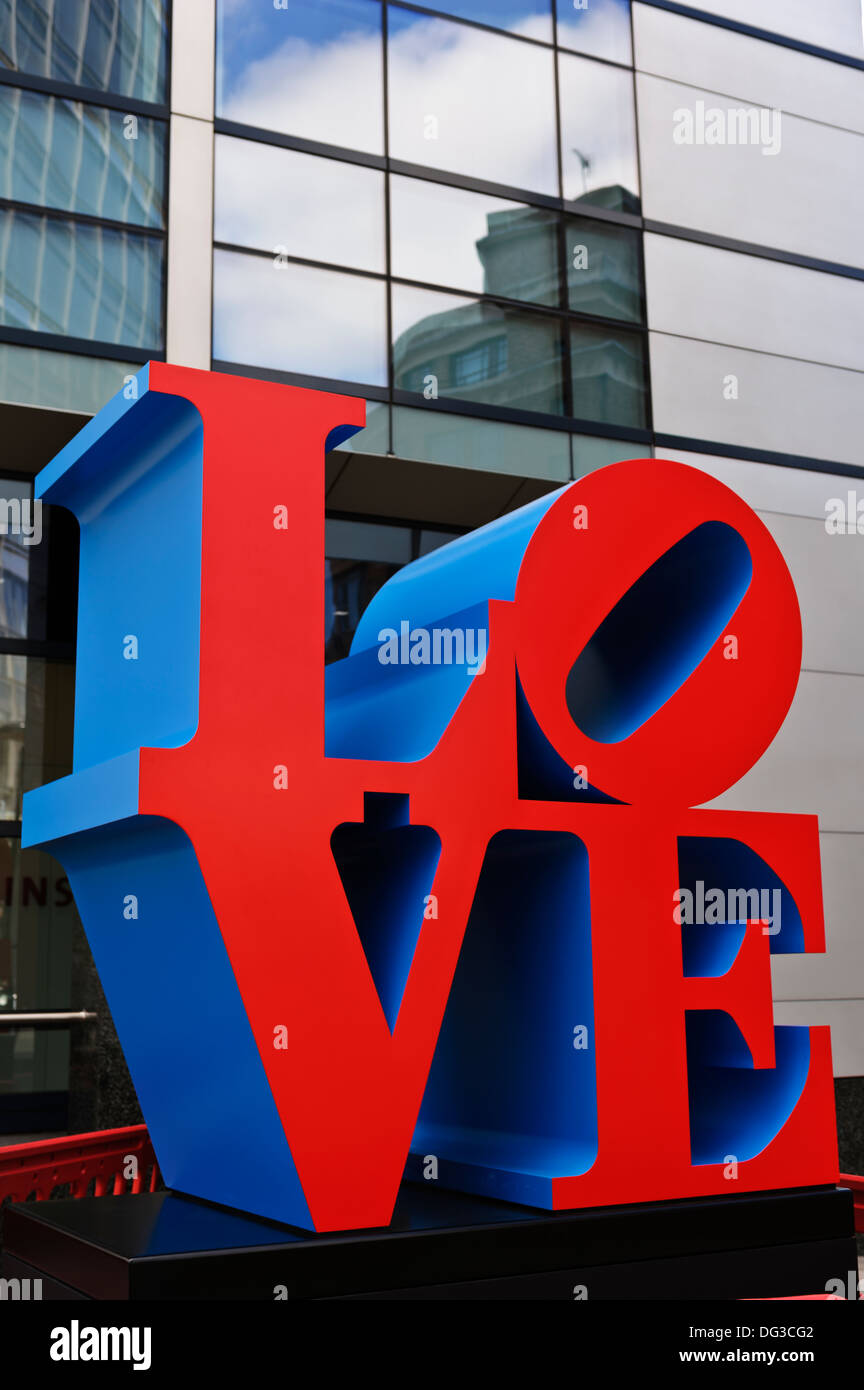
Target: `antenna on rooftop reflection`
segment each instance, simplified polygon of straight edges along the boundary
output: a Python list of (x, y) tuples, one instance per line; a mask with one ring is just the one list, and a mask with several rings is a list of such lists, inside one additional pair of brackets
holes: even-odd
[(588, 180), (587, 175), (591, 168), (592, 164), (591, 159), (586, 156), (576, 147), (571, 147), (572, 151), (579, 159), (582, 173), (583, 185), (583, 192), (588, 193)]

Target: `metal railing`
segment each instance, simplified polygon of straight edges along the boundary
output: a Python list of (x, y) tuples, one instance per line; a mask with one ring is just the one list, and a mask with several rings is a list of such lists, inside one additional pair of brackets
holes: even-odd
[(46, 1027), (93, 1020), (99, 1016), (95, 1013), (83, 1010), (79, 1011), (68, 1011), (58, 1010), (54, 1011), (24, 1012), (14, 1011), (5, 1012), (0, 1011), (0, 1027)]
[(48, 1200), (58, 1187), (68, 1187), (70, 1196), (80, 1198), (86, 1195), (92, 1182), (94, 1196), (155, 1191), (159, 1182), (159, 1170), (146, 1125), (136, 1126), (36, 1141), (0, 1148), (0, 1204), (8, 1198), (15, 1202)]

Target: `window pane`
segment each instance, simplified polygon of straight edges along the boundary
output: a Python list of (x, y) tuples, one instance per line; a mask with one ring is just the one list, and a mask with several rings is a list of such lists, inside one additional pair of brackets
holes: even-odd
[(69, 774), (71, 770), (74, 697), (74, 667), (71, 662), (51, 661), (3, 653), (0, 657), (0, 820), (20, 820), (22, 792)]
[(26, 682), (26, 709), (20, 783), (23, 792), (71, 774), (72, 766), (75, 667), (72, 661), (50, 660), (14, 657), (1, 660), (19, 663), (17, 678)]
[[(640, 118), (640, 154), (644, 183), (646, 216), (659, 221), (848, 265), (864, 266), (864, 136), (767, 108), (752, 108), (759, 117), (758, 139), (739, 144), (742, 116), (750, 109), (734, 98), (640, 74), (638, 78)], [(709, 122), (712, 132), (723, 136), (724, 144), (704, 144)], [(754, 127), (747, 118), (748, 136)]]
[(632, 44), (629, 0), (591, 0), (581, 5), (575, 0), (556, 0), (558, 42), (561, 47), (573, 49), (594, 56), (625, 64), (632, 64)]
[(705, 22), (640, 4), (634, 15), (634, 40), (639, 56), (639, 71), (702, 89), (706, 93), (731, 93), (739, 105), (781, 110), (785, 116), (794, 115), (864, 134), (864, 107), (860, 69), (813, 56), (776, 43), (764, 41)]
[(374, 560), (388, 563), (398, 567), (407, 563), (412, 559), (412, 530), (409, 526), (391, 525), (334, 518), (327, 518), (325, 525), (325, 552), (328, 557), (355, 560)]
[(332, 457), (342, 456), (342, 462), (346, 455), (358, 454), (385, 455), (389, 452), (389, 404), (376, 401), (366, 400), (366, 422), (364, 427), (341, 444), (332, 453)]
[(500, 35), (390, 7), (389, 28), (390, 152), (394, 158), (519, 188), (536, 190), (553, 195), (558, 193), (555, 123), (553, 51)]
[(383, 583), (412, 558), (412, 534), (410, 528), (339, 520), (327, 520), (326, 525), (325, 550), (325, 662), (329, 664), (348, 655), (352, 638), (364, 610)]
[(395, 386), (405, 390), (558, 414), (563, 410), (560, 328), (555, 318), (437, 293), (393, 285), (393, 318)]
[(279, 9), (269, 3), (249, 5), (230, 0), (217, 0), (217, 115), (227, 119), (312, 140), (374, 153), (383, 154), (383, 65), (380, 4), (375, 0), (285, 0)]
[(422, 530), (420, 534), (418, 552), (419, 558), (459, 538), (463, 532), (451, 532), (432, 530)]
[(572, 434), (571, 439), (573, 458), (573, 477), (579, 478), (590, 472), (615, 462), (644, 457), (648, 458), (652, 456), (651, 445), (587, 435)]
[(633, 212), (639, 211), (639, 190), (632, 76), (628, 72), (562, 52), (558, 57), (560, 90), (562, 151), (565, 198)]
[(570, 437), (565, 431), (538, 428), (444, 413), (438, 410), (397, 406), (393, 410), (394, 450), (400, 457), (461, 468), (479, 469), (522, 478), (530, 477), (562, 482), (570, 480)]
[(162, 242), (157, 238), (10, 211), (0, 211), (0, 322), (13, 327), (159, 350), (163, 341), (162, 316)]
[(320, 158), (251, 141), (216, 136), (215, 240), (238, 245), (277, 251), (294, 256), (383, 272), (385, 268), (384, 173), (331, 159)]
[(134, 375), (139, 369), (138, 365), (62, 352), (44, 350), (0, 343), (0, 401), (94, 414), (123, 386), (125, 377)]
[(817, 6), (810, 0), (721, 0), (700, 0), (697, 8), (751, 26), (813, 44), (820, 47), (864, 58), (860, 0), (820, 0)]
[(387, 383), (386, 314), (386, 289), (384, 281), (298, 265), (273, 258), (218, 251), (214, 255), (214, 359), (315, 376), (380, 385)]
[(29, 564), (31, 547), (41, 542), (41, 503), (38, 512), (33, 507), (32, 484), (0, 476), (0, 637), (25, 638), (27, 634)]
[(0, 85), (0, 197), (137, 224), (159, 227), (164, 226), (165, 123), (125, 114), (120, 112)]
[(552, 0), (435, 0), (428, 7), (452, 15), (547, 42), (552, 42)]
[[(44, 506), (40, 500), (34, 500), (31, 482), (0, 476), (0, 638), (73, 643), (77, 616), (78, 522), (66, 508)], [(38, 668), (31, 663), (31, 673)]]
[(864, 372), (864, 281), (826, 273), (672, 237), (649, 234), (645, 239), (646, 273), (651, 305), (650, 324), (653, 330), (685, 338), (697, 339)]
[(412, 178), (391, 176), (391, 257), (394, 276), (555, 306), (560, 303), (556, 215), (547, 211)]
[(167, 37), (166, 0), (102, 0), (97, 5), (91, 0), (6, 0), (0, 7), (0, 47), (10, 67), (19, 71), (154, 102), (165, 102)]
[(573, 414), (575, 418), (637, 428), (645, 428), (647, 420), (647, 392), (644, 337), (640, 334), (606, 330), (599, 326), (574, 323), (571, 327), (571, 366), (573, 389)]
[(635, 230), (575, 217), (566, 219), (569, 306), (572, 310), (639, 322), (642, 317), (642, 273), (640, 233)]

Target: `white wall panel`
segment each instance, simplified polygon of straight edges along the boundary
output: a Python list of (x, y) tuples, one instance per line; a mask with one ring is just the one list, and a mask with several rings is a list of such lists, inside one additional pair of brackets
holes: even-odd
[(864, 594), (864, 536), (830, 536), (825, 529), (825, 500), (856, 486), (856, 479), (675, 451), (662, 452), (717, 476), (757, 509), (783, 552), (799, 594), (804, 635), (804, 665), (820, 669), (802, 671), (798, 691), (785, 724), (756, 768), (713, 804), (720, 807), (818, 814), (820, 829), (820, 847), (826, 930), (826, 953), (771, 958), (776, 1023), (830, 1024), (835, 1076), (864, 1076), (864, 787), (860, 771), (864, 763), (861, 710), (864, 699), (864, 675), (835, 674), (844, 671), (864, 672), (864, 625), (859, 621)]
[[(736, 784), (710, 804), (718, 808), (813, 813), (819, 816), (820, 830), (825, 832), (853, 830), (864, 833), (864, 781), (861, 770), (864, 765), (864, 676), (804, 672), (800, 676), (798, 688), (785, 722), (760, 761)], [(849, 615), (851, 623), (859, 622), (859, 610)], [(754, 687), (754, 699), (758, 697), (758, 687)]]
[(864, 281), (807, 269), (761, 257), (741, 254), (670, 236), (646, 234), (644, 242), (648, 326), (653, 330), (864, 371)]
[(864, 1076), (864, 1000), (856, 999), (843, 1000), (777, 1001), (774, 1008), (775, 1025), (829, 1025), (831, 1029), (833, 1068), (835, 1076)]
[(214, 115), (214, 87), (216, 0), (171, 0), (171, 110), (180, 114), (212, 122)]
[[(852, 464), (861, 464), (864, 435), (864, 375), (852, 371), (656, 333), (649, 334), (654, 425), (659, 432)], [(734, 389), (738, 398), (726, 398)]]
[(852, 56), (864, 57), (860, 0), (699, 0), (694, 7), (730, 20)]
[[(861, 464), (861, 442), (864, 438), (864, 374), (781, 357), (660, 334), (650, 334), (651, 388), (654, 410), (654, 427), (661, 434), (684, 435), (694, 439), (715, 439), (722, 443), (853, 464)], [(737, 399), (726, 399), (725, 392), (738, 391)]]
[(864, 72), (716, 26), (637, 3), (633, 7), (635, 65), (639, 71), (670, 79), (859, 132), (864, 132)]
[(215, 0), (173, 0), (172, 9), (170, 132), (166, 320), (167, 361), (209, 370), (211, 359), (213, 200), (213, 138), (215, 39)]
[(761, 518), (772, 534), (783, 554), (795, 585), (802, 617), (803, 637), (803, 668), (812, 671), (864, 674), (864, 623), (861, 618), (864, 607), (864, 535), (852, 534), (835, 535), (827, 533), (824, 521), (763, 513)]
[(659, 456), (679, 461), (700, 469), (724, 482), (755, 509), (825, 520), (826, 502), (829, 498), (843, 497), (849, 489), (858, 486), (864, 498), (864, 486), (854, 478), (802, 469), (790, 468), (747, 460), (665, 448), (656, 451)]
[(677, 143), (673, 137), (681, 122), (675, 112), (719, 109), (725, 113), (743, 108), (739, 100), (639, 73), (636, 80), (644, 215), (648, 218), (838, 263), (861, 266), (864, 262), (864, 136), (787, 114), (781, 116), (779, 154), (764, 154), (761, 145)]
[(864, 837), (854, 834), (829, 834), (820, 836), (824, 908), (826, 928), (826, 950), (825, 954), (779, 955), (771, 957), (774, 999), (845, 999), (864, 996), (864, 960), (862, 922), (864, 918)]

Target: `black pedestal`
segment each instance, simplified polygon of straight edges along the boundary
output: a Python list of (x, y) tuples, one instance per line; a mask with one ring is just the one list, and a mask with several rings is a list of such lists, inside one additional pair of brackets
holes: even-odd
[(587, 1299), (753, 1299), (824, 1292), (829, 1279), (847, 1280), (856, 1267), (852, 1196), (846, 1189), (822, 1188), (551, 1214), (420, 1185), (405, 1184), (390, 1228), (315, 1236), (169, 1192), (10, 1206), (5, 1215), (4, 1276), (43, 1279), (42, 1298), (145, 1300), (406, 1299), (562, 1300)]

